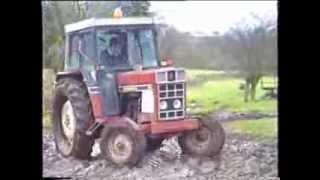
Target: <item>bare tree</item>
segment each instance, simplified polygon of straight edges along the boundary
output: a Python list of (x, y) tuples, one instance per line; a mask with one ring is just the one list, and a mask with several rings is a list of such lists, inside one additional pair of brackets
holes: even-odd
[(235, 25), (225, 36), (225, 43), (224, 50), (232, 55), (231, 64), (234, 64), (242, 73), (245, 79), (244, 92), (244, 101), (247, 102), (250, 93), (251, 100), (255, 100), (256, 93), (256, 89), (257, 85), (263, 74), (273, 69), (269, 67), (270, 63), (265, 63), (271, 60), (276, 61), (276, 57), (271, 53), (275, 53), (274, 48), (273, 50), (276, 40), (273, 35), (274, 35), (276, 22), (273, 20), (267, 20), (257, 16), (253, 15), (256, 20), (257, 24), (255, 25), (250, 25), (244, 21), (240, 23)]

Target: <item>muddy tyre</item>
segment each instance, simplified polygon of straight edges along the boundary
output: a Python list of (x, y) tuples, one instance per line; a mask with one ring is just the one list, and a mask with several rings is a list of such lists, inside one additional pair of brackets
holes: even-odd
[(223, 147), (225, 140), (225, 133), (223, 128), (220, 123), (216, 121), (202, 120), (201, 121), (201, 126), (198, 130), (190, 131), (183, 133), (178, 139), (179, 144), (183, 152), (183, 153), (190, 154), (198, 156), (205, 156), (212, 157), (218, 155)]
[(131, 167), (137, 164), (142, 157), (146, 149), (146, 140), (144, 136), (141, 132), (135, 131), (132, 127), (128, 125), (129, 126), (119, 126), (109, 127), (107, 126), (103, 129), (101, 137), (100, 147), (102, 155), (108, 160), (119, 166), (127, 166)]
[(94, 122), (93, 117), (90, 100), (84, 83), (80, 81), (74, 79), (68, 78), (64, 78), (66, 79), (59, 80), (56, 87), (53, 102), (53, 112), (52, 123), (54, 138), (56, 149), (62, 156), (67, 157), (71, 156), (80, 159), (89, 159), (92, 149), (94, 143), (94, 139), (86, 135), (85, 132), (92, 123)]

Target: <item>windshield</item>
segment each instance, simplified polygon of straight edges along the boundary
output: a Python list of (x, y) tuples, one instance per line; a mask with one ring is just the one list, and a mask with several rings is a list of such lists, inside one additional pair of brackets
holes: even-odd
[(133, 68), (138, 65), (144, 68), (153, 68), (158, 66), (157, 53), (156, 55), (155, 39), (153, 31), (150, 29), (133, 28), (124, 30), (123, 29), (103, 30), (97, 30), (98, 50), (98, 56), (101, 64), (105, 65), (107, 70), (128, 70)]

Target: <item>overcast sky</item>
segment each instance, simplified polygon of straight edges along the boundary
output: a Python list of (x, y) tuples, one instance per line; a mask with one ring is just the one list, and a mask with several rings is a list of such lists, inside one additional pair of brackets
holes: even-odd
[(277, 1), (186, 1), (182, 2), (174, 1), (171, 2), (167, 1), (151, 1), (151, 5), (150, 10), (159, 14), (159, 15), (163, 16), (166, 22), (167, 23), (175, 26), (178, 30), (186, 32), (202, 32), (210, 35), (213, 31), (217, 31), (222, 33), (226, 31), (230, 26), (244, 18), (251, 22), (250, 17), (250, 13), (252, 12), (265, 17), (271, 17), (269, 16), (277, 17)]

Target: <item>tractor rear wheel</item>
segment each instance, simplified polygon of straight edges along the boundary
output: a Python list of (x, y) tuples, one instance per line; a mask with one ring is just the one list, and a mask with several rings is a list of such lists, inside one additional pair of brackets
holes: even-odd
[(66, 78), (59, 81), (56, 87), (55, 92), (53, 106), (53, 116), (52, 120), (54, 139), (57, 151), (64, 157), (68, 157), (72, 156), (76, 158), (83, 159), (89, 159), (92, 149), (94, 143), (94, 139), (86, 135), (85, 132), (94, 121), (89, 96), (87, 92), (85, 84), (77, 80), (70, 78)]
[(211, 157), (219, 154), (219, 153), (223, 147), (225, 140), (225, 133), (223, 128), (219, 122), (215, 121), (205, 120), (201, 120), (201, 125), (199, 129), (197, 130), (189, 131), (184, 133), (179, 137), (178, 141), (183, 153), (191, 154), (201, 156), (206, 156)]
[(103, 130), (101, 138), (100, 147), (102, 153), (106, 158), (106, 159), (111, 161), (115, 164), (119, 166), (124, 166), (126, 165), (131, 167), (137, 164), (142, 157), (145, 151), (146, 147), (146, 140), (144, 136), (141, 132), (136, 131), (129, 125), (127, 126), (117, 126), (113, 127), (111, 126), (107, 127)]

